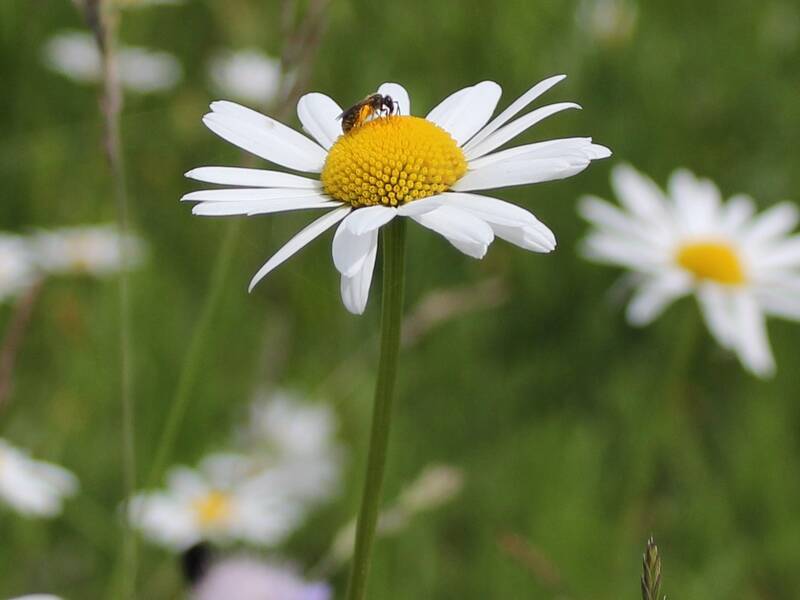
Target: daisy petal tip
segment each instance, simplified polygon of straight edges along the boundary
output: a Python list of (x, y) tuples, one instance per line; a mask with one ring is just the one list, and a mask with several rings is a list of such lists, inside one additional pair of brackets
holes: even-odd
[(597, 144), (591, 144), (590, 149), (592, 161), (593, 160), (603, 159), (611, 157), (613, 153), (611, 149), (605, 146)]

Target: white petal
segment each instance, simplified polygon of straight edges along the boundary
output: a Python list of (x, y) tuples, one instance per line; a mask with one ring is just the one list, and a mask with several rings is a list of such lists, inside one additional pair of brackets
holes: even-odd
[(372, 231), (384, 225), (393, 219), (397, 212), (397, 208), (379, 205), (361, 208), (352, 213), (345, 221), (346, 225), (353, 234), (357, 235), (361, 235), (367, 232)]
[(706, 234), (719, 228), (719, 220), (720, 192), (714, 183), (707, 179), (700, 179), (686, 169), (678, 169), (669, 178), (668, 187), (671, 197), (678, 212), (679, 217), (686, 227), (686, 232), (690, 234)]
[(469, 141), (463, 148), (465, 152), (471, 151), (475, 146), (486, 138), (513, 117), (534, 100), (561, 81), (566, 78), (566, 75), (557, 75), (544, 80), (535, 85), (522, 95), (490, 122)]
[(502, 91), (499, 85), (491, 81), (483, 81), (469, 88), (457, 92), (446, 99), (429, 113), (426, 119), (440, 126), (451, 135), (460, 147), (488, 122), (496, 106)]
[(440, 194), (434, 196), (412, 201), (402, 205), (397, 208), (397, 215), (402, 216), (411, 217), (423, 214), (434, 210), (442, 205), (445, 201), (444, 197)]
[(611, 157), (611, 151), (606, 147), (592, 143), (592, 138), (564, 138), (529, 144), (515, 147), (479, 158), (469, 162), (469, 170), (477, 170), (495, 163), (512, 159), (557, 158), (572, 157), (593, 160)]
[(697, 296), (706, 324), (712, 335), (723, 348), (730, 349), (734, 347), (737, 338), (732, 300), (731, 294), (724, 290), (719, 285), (706, 283), (700, 286)]
[(192, 179), (209, 183), (249, 187), (261, 187), (270, 188), (275, 187), (305, 189), (321, 189), (320, 181), (288, 173), (267, 170), (231, 167), (199, 167), (191, 170), (184, 175)]
[(378, 229), (366, 233), (365, 237), (369, 237), (370, 247), (360, 267), (351, 277), (341, 275), (341, 294), (344, 305), (349, 312), (360, 315), (364, 312), (368, 299), (376, 258), (377, 251)]
[(583, 171), (591, 162), (589, 158), (574, 156), (566, 156), (558, 158), (530, 158), (522, 157), (496, 162), (476, 170), (470, 170), (451, 187), (455, 191), (471, 191), (537, 183), (566, 178)]
[(663, 269), (666, 262), (664, 253), (657, 247), (638, 241), (634, 238), (629, 238), (597, 232), (593, 232), (586, 237), (580, 247), (581, 254), (592, 260), (627, 267), (631, 269), (649, 272), (659, 272)]
[(192, 214), (199, 216), (222, 216), (245, 215), (250, 216), (292, 211), (297, 210), (341, 207), (341, 203), (332, 201), (324, 197), (316, 196), (311, 196), (304, 198), (277, 199), (266, 201), (256, 201), (248, 200), (236, 202), (203, 202), (193, 207)]
[(780, 317), (789, 320), (800, 321), (800, 294), (793, 290), (779, 289), (769, 289), (759, 290), (758, 297), (759, 303), (768, 314)]
[(736, 294), (734, 301), (739, 337), (737, 352), (740, 359), (747, 369), (760, 377), (767, 377), (774, 374), (775, 366), (774, 359), (770, 347), (763, 312), (752, 295), (746, 292)]
[(249, 286), (250, 292), (259, 281), (275, 268), (328, 229), (346, 217), (353, 208), (346, 206), (330, 212), (317, 219), (303, 229), (291, 239), (262, 266), (252, 279)]
[(643, 225), (609, 202), (595, 196), (583, 196), (578, 202), (578, 213), (596, 228), (606, 233), (641, 238), (649, 233), (649, 229), (641, 226)]
[(752, 198), (744, 194), (740, 194), (730, 198), (727, 203), (723, 206), (720, 218), (720, 227), (723, 232), (730, 234), (737, 234), (744, 225), (749, 222), (755, 212), (755, 204)]
[[(396, 210), (387, 207), (378, 206), (357, 209), (342, 221), (335, 234), (332, 246), (332, 253), (334, 264), (339, 272), (346, 277), (353, 277), (361, 268), (371, 248), (373, 236), (377, 229), (395, 216)], [(358, 215), (364, 211), (365, 215)]]
[(248, 200), (268, 200), (290, 198), (299, 198), (313, 196), (329, 199), (326, 195), (319, 191), (308, 189), (286, 188), (225, 188), (227, 189), (199, 190), (188, 193), (182, 197), (180, 201), (193, 202), (207, 201), (216, 202), (236, 202)]
[(474, 258), (483, 258), (494, 237), (491, 227), (484, 221), (466, 212), (447, 205), (443, 205), (432, 211), (411, 217), (420, 224), (442, 235), (453, 245), (464, 253)]
[(613, 167), (611, 174), (611, 183), (618, 199), (631, 213), (651, 223), (663, 224), (668, 218), (668, 206), (666, 198), (660, 188), (649, 178), (640, 173), (630, 165), (624, 164)]
[(782, 202), (771, 207), (756, 217), (743, 233), (745, 243), (762, 243), (784, 235), (792, 231), (798, 223), (799, 216), (797, 207), (789, 202)]
[(680, 297), (688, 293), (691, 288), (691, 279), (684, 273), (674, 271), (655, 278), (649, 279), (639, 287), (627, 308), (626, 315), (628, 322), (637, 326), (645, 326), (661, 315), (667, 306)]
[(304, 129), (312, 135), (326, 150), (330, 148), (342, 133), (341, 123), (338, 118), (342, 111), (341, 107), (332, 99), (325, 94), (317, 93), (310, 93), (301, 97), (297, 106), (297, 113)]
[(317, 144), (301, 134), (271, 118), (231, 102), (222, 101), (211, 103), (212, 112), (204, 116), (203, 121), (213, 132), (239, 147), (265, 159), (292, 169), (311, 172), (321, 172), (326, 158), (326, 151)]
[(578, 104), (568, 102), (549, 105), (535, 110), (513, 121), (507, 125), (499, 129), (484, 140), (465, 153), (465, 157), (470, 161), (485, 155), (504, 144), (539, 122), (550, 116), (567, 109), (581, 109)]
[(800, 236), (792, 236), (774, 244), (769, 249), (763, 253), (759, 260), (758, 269), (771, 269), (769, 270), (794, 268), (800, 265)]
[(390, 96), (396, 103), (400, 115), (411, 115), (411, 105), (408, 93), (402, 85), (395, 83), (387, 82), (378, 87), (377, 92), (385, 96)]
[(489, 224), (495, 235), (523, 248), (540, 252), (551, 252), (555, 247), (555, 235), (531, 213), (520, 207), (504, 201), (489, 197), (465, 193), (445, 193), (441, 195), (448, 205), (470, 213)]

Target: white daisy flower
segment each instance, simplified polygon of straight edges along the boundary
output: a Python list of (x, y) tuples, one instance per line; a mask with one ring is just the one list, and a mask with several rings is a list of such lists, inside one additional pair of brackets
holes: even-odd
[(0, 437), (0, 501), (22, 514), (35, 517), (54, 517), (61, 513), (64, 499), (74, 495), (79, 487), (77, 478), (69, 471), (57, 465), (32, 459), (26, 452), (11, 445)]
[(422, 118), (413, 117), (407, 90), (395, 83), (384, 83), (377, 92), (392, 99), (396, 113), (369, 120), (342, 135), (341, 107), (325, 94), (313, 93), (301, 97), (297, 109), (299, 119), (313, 140), (262, 114), (230, 102), (214, 102), (203, 122), (214, 132), (239, 147), (289, 169), (319, 174), (319, 180), (276, 171), (223, 167), (202, 167), (186, 173), (195, 180), (240, 187), (191, 192), (182, 200), (197, 202), (193, 214), (208, 216), (261, 214), (308, 209), (330, 209), (327, 213), (303, 229), (262, 266), (250, 283), (251, 290), (263, 277), (319, 235), (338, 224), (333, 243), (333, 261), (341, 276), (341, 296), (348, 311), (359, 315), (365, 310), (377, 252), (378, 229), (396, 217), (408, 217), (445, 237), (455, 247), (471, 257), (482, 258), (496, 235), (531, 252), (549, 252), (555, 248), (555, 235), (531, 213), (510, 203), (471, 192), (565, 178), (584, 170), (592, 160), (609, 156), (611, 151), (585, 137), (551, 140), (493, 152), (530, 127), (561, 110), (580, 107), (573, 103), (551, 104), (511, 120), (534, 100), (565, 77), (557, 75), (534, 86), (490, 122), (501, 93), (500, 85), (488, 80), (455, 92)]
[(302, 515), (299, 508), (279, 490), (261, 479), (252, 477), (252, 463), (247, 457), (230, 454), (217, 454), (204, 459), (197, 470), (181, 467), (172, 469), (168, 475), (167, 490), (140, 494), (133, 498), (129, 506), (129, 516), (133, 524), (155, 542), (178, 551), (184, 550), (202, 541), (225, 543), (240, 541), (256, 545), (274, 546), (284, 540), (298, 524)]
[(271, 57), (256, 49), (245, 49), (236, 51), (223, 51), (216, 54), (211, 60), (209, 66), (209, 75), (214, 88), (221, 93), (229, 97), (261, 105), (267, 105), (275, 99), (281, 87), (281, 70), (280, 61)]
[(740, 194), (723, 203), (718, 189), (711, 181), (697, 178), (687, 170), (678, 170), (670, 177), (667, 197), (652, 181), (628, 166), (617, 166), (612, 173), (612, 185), (623, 207), (620, 209), (596, 197), (582, 198), (580, 213), (595, 226), (583, 244), (584, 253), (592, 259), (625, 267), (633, 271), (638, 283), (637, 290), (627, 309), (627, 319), (634, 325), (645, 325), (656, 319), (671, 302), (690, 293), (696, 296), (709, 330), (721, 346), (736, 353), (744, 366), (759, 376), (771, 375), (775, 367), (765, 324), (765, 315), (772, 315), (800, 321), (800, 235), (788, 236), (798, 223), (798, 208), (792, 203), (781, 203), (756, 216), (753, 199)]
[(297, 501), (306, 504), (320, 502), (330, 498), (339, 490), (342, 458), (342, 450), (335, 441), (336, 423), (334, 412), (325, 404), (303, 402), (287, 392), (280, 391), (271, 395), (260, 393), (252, 405), (249, 426), (246, 432), (247, 441), (253, 450), (252, 459), (263, 471), (263, 475), (273, 486)]
[(57, 230), (37, 232), (33, 237), (32, 243), (35, 259), (44, 273), (61, 275), (66, 274), (86, 274), (98, 277), (109, 275), (117, 272), (122, 269), (123, 249), (127, 250), (126, 258), (129, 269), (143, 262), (145, 247), (143, 240), (133, 235), (121, 236), (114, 225), (98, 225), (62, 228)]
[(190, 596), (191, 600), (329, 600), (332, 596), (331, 589), (327, 584), (320, 582), (305, 582), (292, 566), (264, 562), (254, 558), (240, 556), (226, 559), (213, 564), (209, 569), (193, 587)]
[[(165, 52), (133, 47), (119, 47), (116, 55), (118, 63), (120, 81), (125, 88), (133, 92), (144, 93), (162, 92), (172, 88), (182, 79), (182, 67), (174, 56)], [(51, 69), (69, 78), (82, 83), (96, 83), (102, 79), (102, 58), (92, 35), (84, 32), (71, 31), (60, 33), (49, 40), (44, 47), (43, 54), (44, 63)]]
[(0, 302), (8, 298), (12, 298), (24, 292), (38, 280), (39, 276), (29, 243), (23, 238), (19, 236), (6, 234), (0, 234)]

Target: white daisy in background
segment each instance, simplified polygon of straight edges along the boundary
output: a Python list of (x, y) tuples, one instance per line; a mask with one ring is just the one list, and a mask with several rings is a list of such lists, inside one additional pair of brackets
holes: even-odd
[(219, 93), (232, 98), (260, 105), (267, 105), (275, 99), (281, 88), (281, 68), (280, 61), (267, 55), (256, 49), (245, 49), (236, 51), (227, 50), (218, 52), (211, 60), (209, 64), (209, 76), (213, 86)]
[[(123, 86), (132, 92), (145, 93), (163, 92), (174, 87), (182, 79), (182, 67), (175, 57), (166, 52), (132, 47), (120, 47), (117, 52), (120, 79)], [(49, 68), (69, 78), (82, 83), (96, 83), (102, 79), (102, 60), (94, 39), (90, 33), (70, 31), (57, 34), (47, 42), (43, 50), (43, 60)]]
[(320, 582), (305, 582), (292, 566), (265, 562), (245, 556), (228, 558), (212, 564), (209, 569), (193, 587), (189, 597), (193, 600), (329, 600), (332, 596), (331, 588), (327, 584)]
[(245, 435), (252, 460), (275, 487), (302, 504), (313, 504), (329, 499), (339, 490), (343, 451), (336, 441), (336, 420), (333, 411), (326, 405), (318, 403), (311, 404), (285, 391), (280, 391), (272, 394), (260, 392), (251, 406), (250, 420)]
[(759, 376), (769, 376), (775, 368), (766, 330), (765, 315), (772, 315), (800, 321), (800, 235), (788, 236), (798, 223), (798, 206), (787, 202), (776, 205), (756, 216), (753, 199), (740, 194), (723, 203), (718, 189), (711, 181), (697, 178), (687, 170), (678, 170), (670, 177), (667, 197), (652, 181), (628, 166), (617, 166), (612, 172), (612, 186), (622, 205), (621, 209), (596, 197), (582, 198), (579, 212), (596, 227), (584, 240), (583, 251), (591, 259), (622, 266), (634, 272), (638, 288), (627, 310), (627, 319), (634, 325), (645, 325), (656, 319), (671, 302), (688, 294), (695, 295), (710, 331), (721, 346), (736, 353), (744, 366)]
[(192, 170), (186, 176), (200, 181), (241, 187), (199, 191), (188, 194), (182, 200), (198, 202), (192, 212), (204, 216), (253, 215), (307, 209), (330, 209), (301, 231), (264, 264), (250, 282), (251, 289), (267, 274), (323, 232), (339, 224), (333, 241), (333, 261), (341, 276), (341, 295), (347, 310), (360, 315), (365, 310), (377, 252), (378, 229), (396, 217), (408, 217), (443, 236), (466, 255), (482, 259), (495, 235), (532, 252), (549, 252), (555, 248), (555, 235), (530, 212), (503, 201), (470, 192), (566, 178), (585, 169), (592, 160), (607, 157), (611, 151), (583, 137), (546, 141), (493, 152), (549, 115), (579, 106), (571, 102), (548, 105), (511, 120), (530, 103), (565, 77), (557, 76), (536, 84), (490, 122), (501, 93), (500, 85), (488, 80), (457, 91), (422, 118), (411, 116), (411, 104), (405, 88), (393, 82), (381, 85), (377, 93), (393, 98), (398, 114), (374, 118), (342, 135), (341, 107), (325, 94), (313, 93), (303, 96), (297, 105), (298, 118), (314, 140), (264, 115), (230, 102), (214, 102), (203, 121), (211, 130), (233, 144), (288, 169), (320, 174), (319, 180), (276, 171), (223, 167), (205, 167)]
[(609, 46), (623, 44), (629, 41), (635, 31), (638, 18), (638, 3), (634, 0), (582, 0), (577, 8), (576, 19), (582, 30), (598, 43)]
[(41, 271), (46, 274), (62, 275), (67, 274), (85, 274), (99, 277), (116, 273), (122, 269), (123, 249), (127, 251), (126, 257), (128, 269), (134, 267), (141, 263), (145, 255), (145, 245), (142, 239), (133, 235), (121, 236), (114, 225), (95, 225), (64, 228), (34, 233), (31, 243), (35, 259)]
[(16, 235), (0, 234), (0, 302), (8, 298), (13, 298), (24, 292), (34, 284), (39, 278), (36, 265), (33, 256), (30, 245), (24, 238)]
[(267, 480), (252, 477), (252, 464), (248, 457), (231, 454), (217, 454), (205, 458), (196, 470), (182, 467), (173, 468), (168, 474), (166, 490), (139, 494), (132, 499), (128, 509), (131, 522), (153, 541), (172, 549), (182, 551), (202, 541), (225, 543), (240, 541), (255, 545), (270, 546), (280, 543), (297, 527), (303, 515), (301, 509)]
[(5, 504), (22, 514), (34, 517), (54, 517), (61, 513), (64, 499), (77, 493), (79, 485), (77, 479), (71, 472), (57, 465), (32, 459), (26, 452), (11, 445), (0, 437), (0, 503)]

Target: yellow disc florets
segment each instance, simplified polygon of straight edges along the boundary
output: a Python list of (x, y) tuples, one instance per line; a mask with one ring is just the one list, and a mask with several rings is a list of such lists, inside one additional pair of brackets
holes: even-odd
[(727, 285), (739, 285), (745, 283), (746, 279), (744, 268), (735, 249), (725, 242), (694, 242), (682, 245), (677, 252), (676, 260), (679, 265), (690, 272), (698, 279), (704, 279)]
[(466, 171), (467, 165), (462, 151), (448, 133), (433, 123), (418, 117), (394, 115), (375, 119), (355, 128), (340, 137), (330, 149), (321, 177), (325, 193), (337, 200), (349, 203), (356, 207), (375, 205), (396, 206), (447, 191)]
[(195, 500), (193, 504), (197, 519), (202, 526), (214, 526), (228, 519), (232, 512), (232, 504), (229, 495), (217, 490), (212, 490), (206, 495)]

